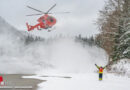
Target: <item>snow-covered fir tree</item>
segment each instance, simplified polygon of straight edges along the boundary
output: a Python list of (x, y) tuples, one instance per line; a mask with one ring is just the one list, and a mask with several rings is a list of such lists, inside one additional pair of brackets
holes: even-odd
[(97, 21), (97, 23), (101, 32), (97, 37), (96, 39), (101, 47), (105, 49), (109, 56), (109, 60), (118, 60), (122, 58), (130, 58), (130, 0), (108, 0), (108, 2), (106, 2), (106, 4), (103, 10), (100, 11), (100, 15)]
[(117, 42), (115, 46), (115, 50), (113, 59), (115, 60), (125, 58), (130, 58), (130, 0), (124, 0), (123, 9), (122, 14), (120, 20), (119, 31), (117, 36), (116, 37), (116, 42)]

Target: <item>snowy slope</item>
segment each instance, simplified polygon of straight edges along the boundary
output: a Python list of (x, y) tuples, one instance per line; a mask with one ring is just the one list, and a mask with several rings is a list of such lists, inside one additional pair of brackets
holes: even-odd
[(8, 35), (9, 39), (12, 38), (16, 40), (20, 39), (18, 38), (23, 38), (23, 37), (22, 33), (15, 28), (4, 20), (1, 16), (0, 19), (0, 35), (5, 35), (7, 37)]
[(18, 53), (16, 51), (19, 47), (21, 43), (22, 45), (21, 40), (23, 39), (23, 35), (20, 33), (22, 32), (20, 32), (15, 28), (9, 24), (1, 17), (0, 18), (0, 56), (7, 55), (7, 56), (16, 53), (14, 54)]
[(1, 73), (6, 72), (8, 72), (8, 68), (10, 72), (11, 72), (10, 70), (14, 68), (11, 68), (11, 66), (15, 67), (16, 68), (13, 64), (15, 61), (15, 57), (18, 56), (19, 51), (20, 53), (20, 48), (21, 48), (23, 44), (22, 40), (24, 39), (23, 34), (15, 28), (9, 24), (1, 17), (0, 18), (0, 67), (1, 65), (0, 71)]
[(0, 47), (1, 49), (4, 48), (2, 49), (7, 48), (6, 50), (11, 48), (16, 49), (14, 48), (15, 46), (16, 45), (21, 42), (22, 39), (24, 38), (22, 33), (15, 28), (9, 24), (1, 17), (0, 18), (0, 39), (1, 45), (0, 43), (1, 46)]

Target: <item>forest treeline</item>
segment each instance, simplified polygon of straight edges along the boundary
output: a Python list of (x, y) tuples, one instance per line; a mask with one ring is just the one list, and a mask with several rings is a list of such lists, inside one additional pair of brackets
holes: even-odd
[(130, 59), (130, 0), (107, 0), (104, 7), (99, 13), (100, 14), (97, 20), (96, 24), (97, 24), (100, 31), (100, 35), (99, 33), (96, 37), (96, 42), (98, 42), (98, 45), (104, 49), (106, 49), (105, 50), (109, 56), (109, 62), (117, 61), (121, 59), (126, 58)]

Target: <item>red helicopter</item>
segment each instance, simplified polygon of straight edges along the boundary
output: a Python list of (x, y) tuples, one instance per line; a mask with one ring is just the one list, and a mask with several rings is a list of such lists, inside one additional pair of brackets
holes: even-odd
[[(56, 19), (53, 17), (47, 14), (53, 14), (49, 12), (57, 5), (55, 4), (46, 12), (44, 12), (37, 9), (33, 8), (29, 6), (26, 6), (29, 8), (38, 12), (39, 12), (39, 14), (35, 14), (27, 15), (28, 16), (32, 16), (45, 14), (42, 16), (37, 20), (39, 23), (33, 26), (32, 26), (27, 23), (26, 24), (26, 25), (28, 29), (28, 31), (35, 30), (33, 29), (37, 28), (37, 30), (46, 29), (49, 31), (51, 31), (48, 29), (53, 27), (51, 26), (54, 26), (56, 23)], [(69, 12), (65, 12), (63, 13), (67, 13)]]

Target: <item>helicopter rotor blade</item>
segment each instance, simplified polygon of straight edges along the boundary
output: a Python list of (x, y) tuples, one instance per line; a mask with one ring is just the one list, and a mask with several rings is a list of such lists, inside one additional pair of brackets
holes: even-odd
[(50, 14), (66, 14), (71, 12), (53, 12), (51, 13), (47, 13)]
[(33, 8), (29, 6), (26, 6), (29, 8), (38, 12), (43, 13), (44, 13), (44, 12), (37, 9)]
[(42, 15), (42, 13), (40, 14), (35, 14), (25, 15), (28, 16), (33, 16)]
[(46, 14), (50, 13), (48, 12), (53, 9), (56, 5), (55, 3), (46, 13)]
[(30, 6), (26, 6), (29, 8), (38, 12), (40, 12), (39, 14), (35, 14), (25, 15), (28, 16), (33, 16), (45, 14), (58, 14), (67, 13), (71, 13), (69, 12), (55, 12), (51, 13), (50, 11), (57, 5), (55, 4), (46, 12), (44, 12), (40, 10), (34, 8)]

